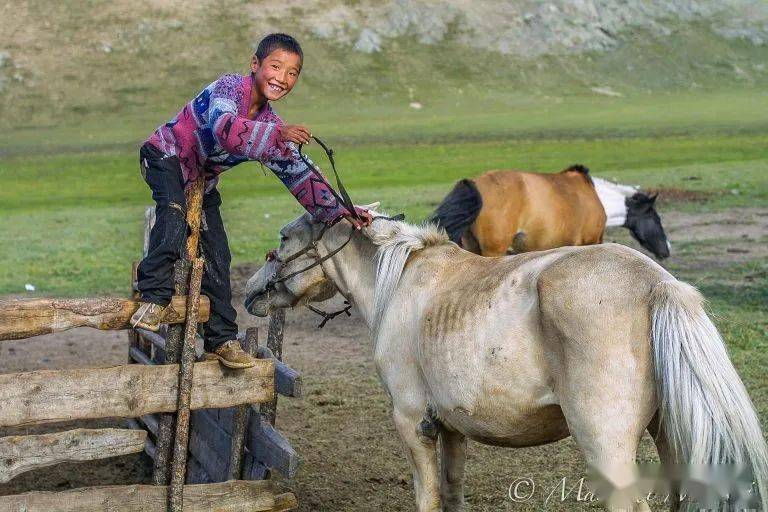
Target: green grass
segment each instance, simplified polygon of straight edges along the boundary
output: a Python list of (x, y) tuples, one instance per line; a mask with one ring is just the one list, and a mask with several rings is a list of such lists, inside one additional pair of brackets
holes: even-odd
[[(595, 175), (649, 187), (673, 187), (710, 193), (706, 204), (664, 205), (675, 209), (720, 208), (768, 203), (768, 94), (751, 89), (649, 95), (638, 93), (625, 98), (576, 95), (553, 97), (486, 91), (481, 94), (468, 89), (463, 100), (455, 91), (433, 100), (423, 99), (424, 109), (416, 111), (386, 95), (379, 103), (351, 100), (343, 107), (331, 98), (315, 104), (312, 96), (298, 94), (285, 106), (286, 118), (305, 121), (336, 150), (338, 166), (354, 199), (359, 203), (380, 200), (387, 211), (404, 211), (411, 220), (423, 219), (443, 197), (455, 180), (495, 168), (513, 168), (554, 172), (578, 161), (590, 167)], [(124, 294), (128, 287), (130, 263), (141, 255), (143, 207), (151, 203), (151, 196), (138, 171), (137, 142), (170, 114), (162, 113), (149, 120), (142, 115), (128, 116), (120, 123), (99, 125), (87, 119), (77, 125), (65, 124), (4, 132), (0, 141), (0, 200), (4, 221), (0, 226), (0, 239), (8, 241), (0, 252), (0, 294), (22, 294), (26, 282), (36, 286), (38, 295)], [(263, 253), (275, 244), (278, 227), (301, 211), (279, 180), (255, 163), (246, 163), (225, 173), (220, 186), (224, 200), (223, 211), (235, 265), (260, 260)], [(325, 168), (325, 156), (310, 145), (310, 153)], [(31, 144), (40, 135), (45, 142), (40, 147)]]
[[(594, 174), (645, 186), (671, 186), (713, 192), (705, 208), (747, 206), (768, 200), (768, 149), (760, 135), (718, 136), (576, 140), (520, 140), (439, 144), (337, 146), (338, 164), (353, 198), (360, 203), (380, 200), (387, 211), (404, 211), (412, 221), (425, 217), (448, 191), (453, 181), (492, 168), (508, 167), (556, 171), (577, 160), (592, 167)], [(151, 202), (149, 191), (139, 174), (134, 154), (113, 151), (5, 158), (0, 164), (0, 180), (7, 185), (0, 190), (4, 221), (0, 229), (1, 239), (14, 241), (0, 251), (0, 295), (22, 292), (25, 283), (37, 285), (39, 295), (84, 295), (96, 293), (126, 293), (130, 263), (141, 254), (143, 207)], [(224, 198), (223, 213), (230, 238), (234, 265), (259, 260), (264, 252), (275, 243), (278, 227), (301, 211), (291, 196), (270, 172), (265, 176), (258, 164), (244, 164), (224, 174), (220, 187)], [(703, 205), (683, 205), (687, 208), (699, 208)]]

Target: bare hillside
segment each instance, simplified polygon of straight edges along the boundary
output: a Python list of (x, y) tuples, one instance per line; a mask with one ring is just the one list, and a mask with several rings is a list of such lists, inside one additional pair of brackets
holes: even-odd
[(0, 105), (3, 125), (31, 127), (75, 120), (84, 115), (134, 116), (175, 105), (220, 72), (244, 70), (255, 43), (268, 31), (280, 30), (297, 34), (307, 48), (309, 76), (303, 86), (323, 94), (370, 95), (422, 85), (446, 91), (481, 73), (488, 79), (488, 90), (513, 86), (518, 90), (565, 87), (588, 91), (596, 84), (620, 84), (645, 90), (685, 87), (718, 87), (732, 83), (758, 85), (768, 78), (768, 4), (761, 0), (568, 0), (538, 1), (398, 0), (391, 2), (325, 0), (244, 2), (233, 1), (121, 0), (98, 2), (20, 0), (0, 4), (3, 27), (0, 38)]

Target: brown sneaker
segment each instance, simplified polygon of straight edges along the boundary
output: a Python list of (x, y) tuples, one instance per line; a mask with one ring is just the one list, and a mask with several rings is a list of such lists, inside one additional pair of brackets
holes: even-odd
[(230, 368), (238, 369), (249, 368), (256, 365), (256, 360), (242, 349), (240, 343), (236, 340), (230, 340), (221, 345), (213, 354), (219, 361), (223, 365)]
[(161, 320), (166, 307), (157, 304), (146, 302), (142, 302), (140, 306), (130, 319), (130, 323), (133, 328), (141, 328), (156, 332), (159, 330)]

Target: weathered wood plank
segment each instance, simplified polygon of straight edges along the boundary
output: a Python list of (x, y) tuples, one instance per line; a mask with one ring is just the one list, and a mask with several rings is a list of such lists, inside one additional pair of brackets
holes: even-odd
[(298, 470), (299, 462), (299, 456), (285, 437), (273, 426), (262, 419), (258, 413), (252, 413), (249, 419), (249, 434), (246, 440), (246, 446), (254, 459), (275, 470), (287, 478), (293, 478)]
[[(120, 298), (88, 298), (86, 299), (23, 299), (0, 301), (0, 341), (26, 338), (85, 326), (105, 330), (126, 329), (130, 327), (129, 322), (130, 317), (139, 308), (139, 301), (134, 299)], [(174, 296), (163, 317), (163, 323), (183, 323), (186, 313), (186, 297)], [(201, 322), (207, 321), (210, 313), (209, 299), (201, 297), (199, 318)]]
[[(81, 419), (91, 419), (107, 417), (136, 417), (151, 413), (175, 411), (177, 405), (178, 365), (132, 365), (111, 368), (44, 371), (0, 375), (0, 426), (18, 426)], [(228, 370), (216, 361), (195, 363), (191, 409), (230, 407), (246, 403), (259, 403), (272, 399), (274, 392), (274, 362), (260, 359), (255, 367), (242, 370)]]
[(130, 359), (138, 363), (151, 366), (152, 362), (149, 356), (137, 347), (129, 347), (129, 353)]
[[(277, 471), (287, 478), (293, 478), (298, 470), (300, 460), (298, 455), (289, 442), (280, 432), (262, 418), (257, 408), (252, 407), (248, 423), (248, 427), (245, 445), (248, 454), (256, 460)], [(205, 439), (211, 439), (210, 443), (216, 450), (225, 450), (231, 438), (234, 413), (234, 408), (218, 409), (218, 421), (214, 416), (214, 411), (207, 409), (196, 411), (195, 427), (203, 431)], [(208, 417), (198, 421), (197, 416)], [(210, 427), (210, 423), (215, 425), (215, 429)]]
[[(259, 346), (257, 353), (257, 357), (263, 359), (273, 358), (276, 363), (276, 389), (278, 394), (289, 397), (301, 398), (302, 394), (302, 388), (303, 384), (302, 379), (299, 373), (276, 357), (272, 350), (268, 347), (264, 346)], [(282, 325), (279, 320), (270, 321), (270, 334), (273, 345), (277, 344), (279, 339), (282, 335)], [(238, 339), (242, 341), (245, 339), (246, 333), (241, 331), (238, 335)]]
[[(233, 421), (233, 426), (231, 442), (228, 480), (232, 480), (241, 478), (243, 465), (244, 444), (250, 407), (247, 405), (236, 406)], [(250, 355), (255, 357), (258, 347), (258, 329), (254, 327), (247, 329), (243, 349)]]
[(186, 484), (198, 484), (213, 483), (213, 481), (207, 473), (197, 461), (194, 456), (190, 454), (187, 465)]
[(123, 429), (76, 429), (64, 432), (40, 435), (20, 436), (12, 436), (0, 438), (0, 483), (4, 483), (25, 472), (65, 462), (76, 462), (94, 460), (140, 452), (145, 448), (146, 432)]
[[(205, 460), (205, 453), (211, 450), (210, 446), (206, 443), (201, 441), (195, 436), (194, 423), (189, 446), (189, 455), (187, 464), (186, 483), (191, 484), (212, 483), (214, 481), (199, 462), (196, 457), (198, 456)], [(159, 422), (156, 415), (145, 415), (140, 418), (140, 422), (135, 419), (128, 419), (127, 422), (131, 429), (146, 430), (156, 436), (159, 428)], [(156, 456), (156, 446), (148, 436), (145, 446), (146, 453), (154, 460)], [(224, 462), (217, 462), (220, 472)], [(248, 455), (246, 458), (250, 463), (253, 459)], [(250, 478), (242, 478), (247, 481)]]
[[(221, 450), (222, 446), (226, 446), (230, 437), (221, 437), (214, 435), (205, 435), (211, 431), (205, 432), (198, 427), (199, 423), (190, 430), (189, 447), (190, 453), (193, 453), (196, 460), (214, 482), (219, 482), (226, 481), (227, 479), (229, 465), (228, 460), (228, 447), (223, 451)], [(199, 413), (199, 411), (194, 411), (193, 415)]]
[(272, 512), (282, 512), (295, 509), (298, 507), (298, 502), (295, 495), (292, 493), (285, 493), (274, 496), (275, 506), (272, 510)]
[[(146, 440), (144, 446), (144, 450), (148, 456), (154, 459), (156, 450), (156, 446), (149, 436), (146, 436)], [(141, 423), (135, 419), (131, 418), (126, 419), (126, 423), (129, 428), (138, 431), (143, 431), (146, 435), (147, 431)]]
[(303, 381), (299, 373), (291, 367), (275, 358), (271, 350), (266, 347), (258, 347), (257, 357), (261, 359), (273, 359), (275, 362), (276, 370), (275, 381), (277, 393), (284, 396), (299, 398), (302, 396)]
[[(98, 511), (121, 512), (166, 512), (167, 486), (139, 485), (127, 485), (84, 488), (61, 492), (34, 492), (18, 495), (0, 497), (0, 510), (10, 512), (89, 512)], [(231, 481), (222, 483), (185, 485), (183, 489), (184, 512), (198, 512), (247, 510), (265, 512), (275, 510), (276, 506), (284, 507), (287, 500), (281, 493), (280, 501), (276, 502), (272, 485), (269, 481)]]
[[(279, 309), (270, 315), (270, 320), (269, 329), (266, 346), (273, 352), (275, 360), (282, 361), (282, 351), (284, 334), (285, 314), (285, 310)], [(277, 410), (277, 394), (272, 400), (260, 406), (260, 415), (267, 420), (270, 424), (275, 425)]]
[(160, 333), (151, 331), (144, 329), (139, 328), (134, 330), (138, 333), (154, 346), (161, 349), (161, 350), (165, 351), (166, 344), (165, 339)]

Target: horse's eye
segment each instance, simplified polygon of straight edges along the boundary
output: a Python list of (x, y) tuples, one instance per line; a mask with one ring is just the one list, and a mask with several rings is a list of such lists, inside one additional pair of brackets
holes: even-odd
[(288, 241), (288, 237), (284, 235), (281, 235), (280, 240), (281, 243), (284, 243)]

